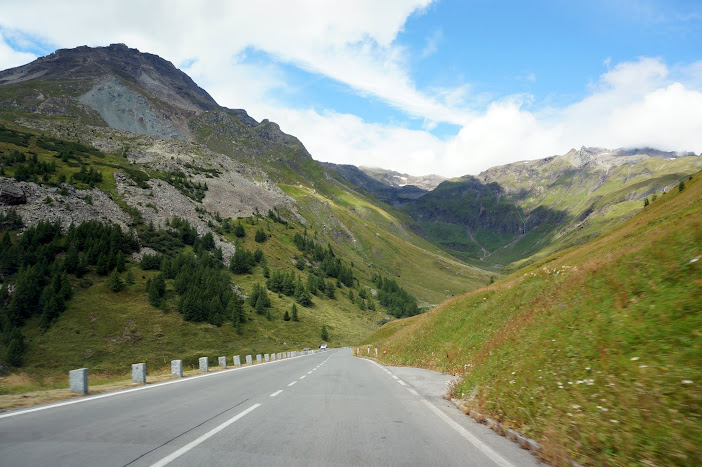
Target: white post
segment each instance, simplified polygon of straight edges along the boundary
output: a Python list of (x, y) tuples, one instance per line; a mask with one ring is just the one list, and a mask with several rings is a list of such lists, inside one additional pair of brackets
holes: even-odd
[(222, 357), (218, 357), (218, 363), (219, 367), (226, 368), (227, 366), (226, 360), (226, 356), (220, 356)]
[(234, 366), (241, 366), (241, 360), (239, 355), (235, 355), (233, 358)]
[(171, 363), (171, 374), (178, 377), (178, 378), (182, 378), (183, 376), (183, 365), (182, 360), (172, 360)]
[(82, 369), (69, 370), (69, 383), (70, 391), (74, 393), (84, 394), (88, 393), (88, 368), (80, 368)]
[(132, 383), (139, 383), (146, 384), (146, 363), (138, 363), (136, 364), (132, 364)]
[(199, 358), (199, 370), (202, 372), (207, 373), (208, 371), (209, 364), (208, 357), (203, 357)]

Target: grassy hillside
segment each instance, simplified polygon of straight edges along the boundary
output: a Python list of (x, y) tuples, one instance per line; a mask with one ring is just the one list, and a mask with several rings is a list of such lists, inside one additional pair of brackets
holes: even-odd
[[(222, 219), (200, 207), (197, 213), (220, 239), (252, 251), (260, 247), (270, 271), (293, 271), (305, 283), (316, 267), (295, 245), (294, 236), (306, 234), (322, 247), (330, 244), (344, 264), (351, 267), (356, 280), (351, 288), (340, 284), (333, 300), (321, 293), (313, 297), (313, 307), (298, 306), (300, 323), (282, 321), (284, 311), (290, 313), (294, 298), (269, 292), (271, 320), (255, 313), (250, 305), (244, 305), (248, 319), (239, 333), (227, 318), (222, 326), (184, 321), (179, 311), (173, 279), (166, 280), (165, 305), (159, 309), (149, 304), (145, 283), (156, 276), (155, 270), (143, 271), (133, 259), (126, 262), (136, 282), (117, 293), (106, 287), (108, 276), (98, 275), (94, 266), (82, 279), (70, 274), (74, 294), (57, 321), (46, 330), (41, 330), (39, 315), (30, 318), (20, 327), (26, 343), (21, 366), (12, 370), (14, 377), (0, 379), (0, 394), (66, 385), (65, 374), (69, 369), (87, 366), (95, 378), (109, 380), (126, 376), (132, 362), (147, 361), (151, 373), (167, 368), (171, 359), (184, 358), (186, 365), (196, 365), (198, 357), (270, 352), (319, 346), (322, 324), (327, 327), (332, 345), (351, 345), (391, 318), (375, 299), (376, 310), (365, 309), (356, 298), (375, 287), (371, 280), (376, 273), (394, 279), (419, 300), (420, 306), (439, 303), (447, 297), (483, 286), (491, 280), (487, 274), (453, 259), (409, 230), (409, 217), (359, 193), (333, 178), (325, 178), (321, 167), (310, 159), (300, 171), (309, 174), (310, 180), (289, 169), (283, 179), (293, 183), (279, 185), (295, 201), (304, 221), (287, 211), (285, 224), (262, 215), (241, 219), (246, 235), (240, 239), (224, 224), (235, 225), (232, 219)], [(124, 173), (139, 185), (158, 178), (159, 183), (177, 182), (177, 189), (196, 203), (200, 191), (190, 178), (178, 179), (144, 164), (132, 164), (121, 154), (105, 153), (86, 146), (40, 134), (9, 124), (0, 128), (0, 153), (3, 176), (16, 179), (19, 171), (31, 167), (26, 178), (55, 191), (43, 201), (48, 212), (55, 208), (69, 209), (68, 198), (64, 199), (62, 183), (71, 183), (78, 189), (87, 189), (89, 184), (75, 178), (82, 170), (100, 172), (101, 178), (90, 182), (128, 213), (129, 227), (144, 240), (148, 227), (139, 212), (145, 209), (160, 210), (155, 204), (131, 205), (116, 187), (114, 172)], [(255, 284), (266, 285), (261, 263), (248, 274), (227, 274), (245, 295), (250, 294)], [(10, 326), (0, 325), (3, 337), (0, 341), (0, 364), (6, 365)], [(269, 239), (259, 244), (254, 239), (257, 230), (262, 228)], [(4, 284), (14, 281), (12, 273), (3, 277)], [(25, 161), (15, 160), (17, 152), (24, 154)], [(192, 254), (192, 246), (178, 248)], [(10, 232), (16, 242), (20, 232)], [(7, 230), (0, 226), (0, 237)], [(5, 295), (3, 308), (10, 300)], [(62, 245), (59, 257), (66, 251)]]
[(428, 314), (389, 323), (364, 341), (378, 347), (382, 361), (392, 364), (422, 366), (460, 374), (461, 382), (454, 388), (454, 395), (467, 401), (470, 407), (543, 443), (545, 457), (560, 466), (569, 458), (585, 465), (695, 465), (702, 455), (702, 393), (699, 382), (702, 371), (702, 313), (702, 174), (697, 174), (680, 192), (676, 186), (614, 231), (588, 244), (559, 253), (476, 292), (448, 301)]
[(436, 189), (403, 207), (415, 220), (430, 240), (462, 260), (480, 267), (511, 272), (566, 248), (585, 243), (622, 223), (641, 208), (644, 198), (676, 186), (677, 181), (702, 169), (702, 158), (697, 156), (671, 159), (643, 156), (630, 160), (622, 158), (612, 165), (611, 161), (601, 163), (593, 161), (578, 166), (571, 154), (527, 162), (520, 162), (493, 168), (476, 177), (468, 176), (443, 182)]

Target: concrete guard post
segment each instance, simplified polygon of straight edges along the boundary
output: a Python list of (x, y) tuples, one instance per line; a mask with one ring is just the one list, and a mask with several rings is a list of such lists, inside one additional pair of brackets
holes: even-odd
[(183, 376), (183, 364), (182, 360), (172, 360), (171, 363), (171, 375), (177, 376), (178, 378), (182, 378)]
[(276, 359), (276, 355), (277, 354), (273, 353), (270, 355), (271, 361), (275, 361)]
[(132, 365), (132, 382), (137, 383), (146, 384), (146, 363), (137, 363)]
[(227, 367), (226, 358), (225, 356), (222, 356), (218, 357), (218, 363), (219, 367), (225, 368)]
[(208, 357), (203, 357), (199, 358), (199, 370), (202, 372), (207, 373), (209, 368), (209, 362)]
[(74, 393), (84, 394), (88, 394), (88, 368), (80, 368), (82, 369), (69, 370), (69, 383), (70, 391)]
[(241, 359), (239, 355), (235, 355), (233, 358), (234, 366), (241, 366)]
[(281, 353), (277, 353), (277, 360), (281, 360), (282, 359), (282, 355)]
[(253, 364), (252, 357), (251, 355), (247, 355), (246, 358), (246, 364), (250, 365)]
[(270, 360), (270, 354), (264, 354), (264, 360), (267, 362), (271, 361)]
[(262, 356), (261, 354), (257, 354), (256, 357), (256, 361), (257, 363), (261, 363), (262, 361)]

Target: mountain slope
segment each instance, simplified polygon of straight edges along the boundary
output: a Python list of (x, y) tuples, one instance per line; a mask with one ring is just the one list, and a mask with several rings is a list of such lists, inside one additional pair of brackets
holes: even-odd
[[(215, 355), (279, 350), (318, 345), (322, 325), (326, 325), (334, 345), (351, 344), (393, 316), (403, 315), (488, 283), (488, 274), (454, 259), (412, 232), (412, 220), (315, 162), (300, 141), (266, 119), (259, 123), (242, 110), (222, 108), (169, 62), (118, 44), (109, 47), (63, 50), (25, 66), (0, 73), (0, 214), (9, 220), (0, 223), (0, 235), (8, 233), (0, 255), (3, 265), (0, 322), (0, 360), (20, 365), (34, 385), (49, 385), (71, 368), (87, 365), (107, 377), (122, 375), (132, 359), (147, 360), (154, 371), (167, 367), (170, 358), (196, 359), (198, 354)], [(294, 278), (294, 290), (268, 291), (270, 307), (246, 300), (241, 318), (234, 298), (224, 289), (227, 300), (195, 301), (188, 298), (187, 282), (178, 281), (169, 264), (187, 265), (215, 287), (225, 275), (240, 298), (247, 300), (278, 271)], [(116, 225), (133, 240), (117, 246), (112, 236), (102, 237), (100, 245), (88, 248), (70, 234), (69, 227), (95, 220)], [(27, 308), (13, 301), (15, 285), (35, 273), (44, 298)], [(399, 308), (383, 299), (380, 277), (414, 296)], [(260, 258), (241, 271), (225, 268), (237, 260), (237, 250)], [(109, 270), (120, 262), (125, 266), (116, 279), (134, 281), (118, 292)], [(66, 292), (65, 309), (48, 304), (68, 281), (71, 293)], [(65, 280), (61, 271), (66, 257), (75, 252), (81, 267), (70, 267)], [(301, 320), (294, 324), (283, 320), (285, 312), (290, 314), (296, 303)], [(212, 294), (215, 288), (204, 287), (193, 292)], [(41, 251), (46, 261), (39, 261), (31, 251)], [(165, 285), (153, 288), (160, 275)], [(58, 222), (60, 232), (45, 222)], [(241, 225), (246, 236), (236, 234)], [(20, 346), (23, 352), (10, 356)]]
[(613, 231), (579, 247), (569, 249), (519, 271), (489, 287), (449, 301), (429, 313), (388, 324), (365, 341), (379, 349), (380, 360), (391, 364), (424, 366), (462, 375), (453, 395), (465, 401), (468, 407), (522, 432), (542, 443), (546, 458), (557, 465), (566, 465), (569, 458), (585, 465), (693, 465), (700, 454), (702, 393), (697, 383), (702, 371), (702, 342), (700, 338), (702, 286), (702, 173), (697, 174), (655, 200)]
[(463, 260), (493, 268), (513, 270), (528, 262), (532, 262), (564, 248), (582, 243), (614, 227), (633, 215), (644, 204), (644, 198), (659, 194), (677, 185), (678, 181), (702, 168), (702, 157), (690, 153), (676, 154), (647, 149), (643, 150), (613, 151), (595, 148), (582, 148), (563, 155), (534, 161), (520, 162), (489, 169), (476, 177), (467, 176), (442, 182), (437, 188), (403, 207), (417, 222), (429, 239)]

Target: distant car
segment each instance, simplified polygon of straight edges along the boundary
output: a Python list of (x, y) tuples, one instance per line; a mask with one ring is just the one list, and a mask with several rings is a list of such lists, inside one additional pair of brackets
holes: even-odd
[(328, 344), (321, 344), (319, 348), (321, 350), (326, 350), (328, 346), (326, 345)]

